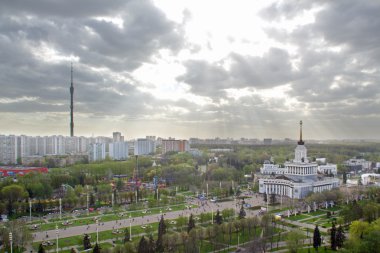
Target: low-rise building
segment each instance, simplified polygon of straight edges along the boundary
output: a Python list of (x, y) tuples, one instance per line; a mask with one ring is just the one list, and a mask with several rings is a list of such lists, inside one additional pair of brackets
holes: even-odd
[(349, 171), (353, 171), (357, 173), (357, 172), (362, 171), (367, 171), (371, 169), (372, 163), (372, 162), (364, 160), (366, 159), (361, 159), (353, 158), (344, 162), (344, 164), (348, 169)]
[(186, 140), (165, 139), (164, 140), (163, 138), (161, 145), (162, 150), (162, 154), (164, 154), (168, 152), (184, 152), (189, 151), (190, 147), (189, 142)]
[(324, 165), (319, 165), (318, 168), (318, 172), (325, 175), (335, 175), (333, 176), (337, 175), (337, 165), (335, 164), (330, 164), (328, 163)]

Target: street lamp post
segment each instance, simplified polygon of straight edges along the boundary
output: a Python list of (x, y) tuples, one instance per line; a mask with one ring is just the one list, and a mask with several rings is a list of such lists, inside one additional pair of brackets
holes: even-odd
[(59, 218), (62, 219), (62, 200), (63, 199), (59, 198), (59, 208), (60, 214)]
[(99, 238), (99, 236), (98, 227), (99, 221), (100, 220), (96, 219), (96, 237), (97, 235), (96, 240), (97, 245), (99, 243), (99, 239), (98, 241)]
[(29, 216), (30, 219), (29, 219), (31, 223), (32, 219), (31, 214), (32, 207), (32, 203), (30, 197), (29, 200), (29, 214), (30, 218)]
[(13, 241), (12, 232), (10, 232), (9, 235), (10, 247), (11, 253), (13, 253), (13, 242), (12, 244)]
[(267, 202), (266, 200), (267, 209), (267, 213), (269, 213), (269, 187), (267, 184), (266, 190), (266, 194)]
[(213, 209), (211, 209), (212, 213), (211, 211), (212, 215), (211, 224), (213, 224)]
[(209, 193), (208, 183), (206, 183), (206, 197), (208, 200), (208, 191)]
[(59, 241), (58, 242), (59, 238), (59, 231), (57, 223), (56, 225), (56, 252), (58, 253)]
[(86, 203), (87, 211), (87, 217), (89, 214), (89, 190), (87, 189), (89, 189), (88, 185), (86, 185), (87, 193), (86, 191), (86, 195), (87, 205)]
[(130, 230), (129, 228), (130, 237), (130, 241), (132, 241), (132, 236), (131, 223), (131, 215), (129, 215), (129, 224)]

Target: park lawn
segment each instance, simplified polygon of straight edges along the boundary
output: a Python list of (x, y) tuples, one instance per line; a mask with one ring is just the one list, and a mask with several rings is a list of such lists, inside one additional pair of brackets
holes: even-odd
[(299, 222), (311, 224), (316, 224), (317, 222), (317, 225), (320, 221), (324, 221), (326, 219), (321, 217), (320, 218), (318, 217), (314, 217), (316, 218), (305, 219)]
[[(229, 248), (230, 250), (234, 248), (232, 245), (229, 247), (227, 246), (229, 245), (215, 245), (209, 241), (204, 241), (200, 251), (201, 253), (205, 253), (214, 252), (220, 250), (222, 251), (220, 252), (226, 252), (221, 249)], [(229, 251), (227, 252), (231, 252), (233, 251)]]
[(336, 212), (334, 211), (339, 211), (343, 208), (341, 206), (337, 205), (333, 206), (335, 207), (328, 207), (330, 208), (324, 210), (333, 211)]
[(320, 224), (322, 226), (320, 227), (327, 228), (331, 228), (332, 226), (332, 222), (328, 222)]
[[(200, 252), (211, 252), (215, 249), (222, 249), (227, 248), (229, 247), (230, 251), (236, 247), (238, 243), (238, 236), (239, 238), (239, 244), (241, 244), (259, 237), (261, 233), (261, 228), (257, 228), (255, 234), (253, 230), (251, 230), (251, 234), (249, 236), (248, 229), (245, 229), (245, 233), (239, 232), (239, 237), (237, 232), (232, 233), (231, 238), (231, 242), (230, 246), (228, 246), (230, 242), (228, 233), (224, 234), (222, 234), (217, 238), (215, 238), (211, 240), (208, 238), (203, 241), (202, 246)], [(178, 245), (178, 249), (181, 250), (181, 245)], [(177, 232), (168, 232), (171, 233), (179, 233)], [(200, 242), (199, 245), (200, 247)]]
[(195, 193), (188, 191), (184, 192), (179, 192), (176, 194), (187, 196), (195, 196)]
[(269, 249), (269, 252), (279, 251), (280, 250), (287, 249), (287, 246), (283, 246), (281, 247), (274, 247), (271, 249)]
[(287, 217), (284, 219), (288, 219), (292, 221), (297, 221), (309, 218), (311, 216), (304, 214), (299, 214), (299, 215)]
[(323, 216), (319, 218), (317, 217), (310, 219), (303, 220), (300, 222), (305, 223), (312, 224), (312, 225), (316, 224), (322, 226), (320, 227), (328, 228), (332, 226), (332, 222), (335, 221), (336, 221), (337, 217), (326, 218), (328, 217), (325, 216)]
[(288, 209), (286, 206), (285, 208), (279, 209), (270, 210), (269, 213), (277, 213), (282, 212), (288, 210)]
[(292, 228), (297, 228), (299, 227), (295, 225), (290, 223), (286, 222), (286, 220), (283, 219), (277, 223), (280, 224), (284, 226), (286, 226)]
[(312, 211), (309, 213), (308, 214), (308, 215), (315, 216), (326, 215), (327, 211), (325, 210), (315, 210), (317, 211)]
[[(59, 248), (81, 245), (83, 244), (83, 235), (79, 235), (75, 236), (69, 237), (59, 239)], [(103, 231), (99, 232), (99, 241), (111, 239), (115, 239), (116, 240), (119, 238), (124, 237), (124, 229), (120, 229), (121, 233), (117, 234), (113, 234), (111, 230)], [(151, 228), (149, 227), (145, 229), (141, 228), (141, 226), (133, 226), (132, 229), (132, 237), (134, 238), (133, 234), (149, 233), (150, 231), (155, 232), (158, 230), (158, 222), (154, 223), (150, 223)], [(95, 244), (96, 238), (96, 232), (91, 232), (93, 233), (88, 233), (91, 237), (91, 242)], [(33, 246), (37, 251), (39, 244), (42, 242), (35, 242), (34, 244), (33, 242)], [(54, 245), (52, 246), (47, 246), (46, 249), (53, 249), (57, 246)], [(55, 238), (51, 238), (48, 240), (55, 242)]]
[[(47, 230), (51, 230), (55, 229), (56, 224), (58, 224), (58, 228), (61, 229), (69, 227), (80, 226), (91, 224), (95, 224), (94, 217), (101, 217), (100, 222), (117, 221), (115, 220), (126, 219), (131, 215), (131, 217), (141, 217), (145, 215), (141, 212), (146, 209), (139, 210), (128, 212), (122, 212), (126, 216), (122, 217), (113, 213), (102, 215), (99, 214), (87, 216), (86, 218), (72, 219), (62, 219), (61, 221), (58, 219), (50, 219), (58, 222), (59, 223), (53, 222), (45, 223), (40, 226), (40, 230), (44, 231)], [(170, 206), (162, 207), (157, 207), (149, 209), (151, 212), (146, 215), (159, 214), (161, 211), (165, 213), (181, 210), (185, 210), (186, 206), (185, 204), (178, 204)], [(62, 225), (62, 221), (68, 221), (73, 223), (67, 226)], [(198, 205), (191, 205), (192, 208), (196, 208)], [(170, 211), (166, 210), (167, 207), (170, 207), (172, 209)]]
[[(338, 251), (334, 251), (332, 250), (328, 247), (327, 246), (325, 251), (325, 246), (323, 246), (319, 248), (317, 252), (313, 247), (310, 247), (310, 253), (334, 253), (332, 252), (336, 253)], [(301, 248), (297, 250), (297, 253), (309, 253), (309, 248), (307, 247), (305, 248)]]
[(213, 252), (214, 250), (213, 245), (208, 241), (203, 241), (202, 246), (200, 248), (200, 252), (203, 253)]
[[(238, 245), (238, 236), (239, 238), (239, 244), (244, 243), (253, 239), (259, 237), (262, 231), (261, 228), (257, 228), (255, 234), (252, 229), (250, 236), (247, 229), (245, 229), (244, 234), (242, 231), (238, 233), (233, 233), (231, 237), (231, 246), (230, 248), (234, 248), (232, 245)], [(83, 236), (75, 236), (72, 237), (60, 239), (59, 246), (60, 248), (73, 247), (77, 248), (79, 250), (83, 250)], [(99, 232), (99, 240), (102, 246), (105, 240), (113, 240), (118, 244), (122, 243), (122, 240), (124, 236), (124, 232), (122, 229), (122, 233), (116, 235), (111, 232), (113, 231), (105, 231)], [(222, 234), (217, 240), (213, 239), (220, 245), (215, 248), (227, 248), (229, 243), (229, 234)], [(208, 252), (213, 251), (214, 247), (212, 243), (208, 239), (203, 242), (201, 252)], [(139, 226), (133, 226), (132, 229), (132, 235), (147, 233), (149, 234), (149, 231), (144, 230)], [(153, 223), (150, 229), (155, 235), (158, 227), (158, 223)], [(273, 236), (273, 245), (275, 245), (276, 241), (284, 237), (284, 232), (281, 237), (277, 234)], [(96, 239), (96, 233), (88, 233), (91, 237), (91, 242), (94, 246)], [(140, 240), (140, 236), (133, 237), (133, 241), (137, 242)], [(33, 245), (36, 250), (38, 247), (39, 243), (34, 243)], [(45, 248), (47, 249), (55, 249), (55, 245)], [(281, 230), (277, 228), (277, 232)], [(50, 239), (53, 241), (55, 239)]]

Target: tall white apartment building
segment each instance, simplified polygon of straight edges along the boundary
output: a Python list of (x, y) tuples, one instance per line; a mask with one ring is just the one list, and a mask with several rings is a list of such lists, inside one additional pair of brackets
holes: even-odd
[(66, 154), (65, 145), (65, 137), (61, 135), (57, 136), (57, 154), (60, 155)]
[(46, 154), (57, 154), (57, 140), (56, 136), (47, 136), (46, 139)]
[[(4, 135), (0, 135), (0, 163), (7, 164), (16, 164), (18, 158), (26, 158), (33, 156), (60, 155), (94, 153), (94, 149), (90, 150), (90, 145), (99, 143), (104, 144), (101, 148), (96, 148), (97, 152), (95, 152), (95, 160), (105, 159), (105, 155), (109, 151), (109, 146), (108, 144), (112, 142), (112, 138), (106, 137), (68, 137), (60, 135), (46, 136), (29, 136), (23, 135), (19, 136), (11, 135), (6, 136)], [(114, 156), (118, 159), (126, 159), (127, 155), (124, 155), (123, 147), (116, 147), (116, 153)], [(117, 133), (115, 138), (123, 141), (123, 137)], [(103, 154), (100, 150), (104, 149), (105, 154)]]
[(114, 142), (109, 144), (109, 156), (114, 160), (124, 160), (128, 159), (128, 143), (123, 141), (124, 142)]
[(105, 159), (106, 157), (106, 144), (104, 143), (95, 143), (90, 145), (89, 160), (92, 161), (100, 161)]
[(80, 142), (78, 141), (80, 140), (79, 137), (78, 137), (72, 136), (74, 137), (65, 137), (64, 139), (65, 149), (65, 153), (69, 154), (73, 154), (78, 153), (79, 149)]
[(36, 139), (36, 143), (37, 147), (36, 154), (34, 155), (38, 155), (42, 156), (46, 155), (47, 151), (46, 150), (46, 142), (47, 136), (43, 137), (37, 136)]
[(18, 140), (17, 136), (11, 135), (8, 136), (0, 135), (0, 162), (4, 164), (16, 164), (17, 162), (18, 154)]
[(77, 137), (79, 138), (79, 142), (78, 151), (80, 153), (84, 153), (88, 151), (90, 144), (90, 139), (82, 136), (81, 137)]
[(113, 132), (113, 142), (124, 142), (124, 136), (122, 136), (120, 132)]
[(18, 137), (19, 139), (19, 141), (18, 141), (20, 145), (19, 146), (19, 157), (24, 157), (34, 155), (37, 151), (37, 146), (36, 137), (22, 135)]
[(135, 141), (134, 154), (137, 155), (146, 155), (154, 153), (156, 148), (155, 142), (153, 140), (140, 138)]

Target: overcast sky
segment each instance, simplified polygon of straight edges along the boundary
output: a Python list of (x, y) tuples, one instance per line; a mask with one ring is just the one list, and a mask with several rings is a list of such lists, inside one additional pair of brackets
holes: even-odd
[(170, 0), (153, 1), (139, 0), (35, 0), (31, 1), (11, 0), (0, 0), (0, 134), (52, 135), (56, 134), (69, 135), (70, 61), (74, 64), (75, 108), (75, 135), (111, 135), (113, 131), (121, 131), (127, 139), (149, 135), (181, 138), (198, 137), (297, 138), (299, 120), (304, 120), (304, 139), (380, 138), (380, 1), (339, 0), (335, 1), (301, 0), (272, 1)]

